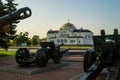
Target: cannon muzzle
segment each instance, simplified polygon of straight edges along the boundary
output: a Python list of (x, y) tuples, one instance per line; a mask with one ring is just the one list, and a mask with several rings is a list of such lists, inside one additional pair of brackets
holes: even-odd
[(30, 17), (32, 13), (30, 8), (26, 7), (19, 9), (14, 12), (10, 13), (7, 15), (0, 17), (0, 26), (3, 26), (17, 20), (20, 20)]

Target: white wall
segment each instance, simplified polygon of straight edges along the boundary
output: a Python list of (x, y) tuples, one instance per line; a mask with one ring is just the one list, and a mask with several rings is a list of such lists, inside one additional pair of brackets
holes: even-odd
[[(51, 33), (47, 35), (48, 40), (46, 41), (54, 41), (55, 43), (56, 44), (61, 44), (61, 39), (63, 43), (67, 45), (71, 44), (72, 45), (93, 45), (93, 37), (92, 39), (93, 33), (91, 32), (78, 32), (72, 33), (66, 30), (62, 30), (57, 33)], [(74, 36), (74, 38), (68, 38), (68, 36), (63, 37), (65, 36), (64, 35), (67, 35), (65, 34), (69, 34), (69, 36)], [(79, 37), (80, 38), (75, 38), (75, 36)], [(61, 36), (61, 35), (63, 32), (63, 36)], [(59, 43), (58, 42), (59, 39)], [(82, 39), (82, 37), (83, 37), (83, 38)], [(65, 40), (66, 40), (66, 41), (65, 42)]]

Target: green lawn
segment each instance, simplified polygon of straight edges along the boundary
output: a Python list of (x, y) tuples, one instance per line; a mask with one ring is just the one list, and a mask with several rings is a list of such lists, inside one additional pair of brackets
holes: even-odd
[[(15, 56), (16, 52), (14, 51), (10, 51), (0, 50), (0, 57), (9, 56)], [(65, 48), (78, 49), (88, 49), (94, 47), (92, 46), (63, 46), (60, 48)], [(15, 47), (16, 49), (20, 47)], [(13, 46), (12, 48), (14, 48)]]
[(94, 47), (92, 46), (62, 46), (62, 48), (66, 48), (77, 49), (88, 49)]
[(0, 50), (0, 57), (11, 56), (15, 56), (16, 52), (14, 51), (10, 51)]

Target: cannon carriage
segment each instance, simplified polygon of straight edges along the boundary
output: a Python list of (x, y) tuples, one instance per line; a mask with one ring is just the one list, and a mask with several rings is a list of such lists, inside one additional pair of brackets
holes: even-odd
[(17, 50), (15, 58), (18, 64), (22, 66), (28, 66), (35, 63), (39, 66), (41, 67), (45, 67), (47, 64), (49, 59), (53, 59), (54, 63), (59, 63), (60, 62), (62, 57), (64, 53), (66, 53), (67, 50), (60, 50), (60, 47), (64, 44), (62, 44), (55, 46), (54, 42), (42, 42), (40, 43), (41, 47), (42, 48), (37, 49), (36, 53), (34, 54), (36, 55), (30, 55), (30, 53), (28, 49), (26, 48), (20, 48)]
[(119, 30), (115, 29), (114, 30), (113, 36), (112, 34), (110, 35), (105, 35), (105, 31), (103, 30), (101, 30), (101, 35), (95, 36), (93, 36), (94, 44), (94, 48), (87, 50), (84, 56), (83, 66), (84, 70), (84, 72), (80, 79), (81, 80), (95, 80), (97, 77), (101, 72), (104, 68), (108, 68), (107, 69), (109, 73), (106, 80), (119, 80), (120, 78), (119, 76), (120, 72), (120, 34), (119, 36), (118, 31)]

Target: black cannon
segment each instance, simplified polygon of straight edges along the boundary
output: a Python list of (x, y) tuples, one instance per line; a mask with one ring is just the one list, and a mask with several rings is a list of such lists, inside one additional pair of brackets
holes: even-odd
[(32, 13), (30, 8), (26, 7), (22, 8), (21, 8), (14, 12), (10, 13), (7, 15), (0, 17), (0, 27), (1, 27), (14, 21), (19, 20), (20, 20), (30, 17)]
[[(12, 35), (12, 33), (9, 32), (12, 31), (12, 28), (10, 28), (11, 26), (10, 25), (16, 21), (19, 22), (16, 20), (20, 20), (30, 17), (32, 13), (30, 9), (31, 8), (25, 7), (20, 9), (19, 9), (4, 16), (0, 17), (0, 46), (6, 49), (8, 49), (8, 44), (7, 43), (9, 39), (14, 39), (15, 37), (15, 35), (13, 35), (14, 33), (14, 30)], [(13, 25), (12, 27), (14, 28)]]
[(60, 50), (60, 47), (64, 44), (62, 44), (55, 46), (54, 42), (42, 42), (40, 43), (41, 47), (41, 48), (37, 50), (35, 55), (30, 55), (30, 53), (28, 49), (26, 48), (21, 48), (17, 50), (15, 58), (18, 64), (20, 64), (22, 66), (29, 66), (31, 64), (37, 63), (37, 65), (41, 67), (45, 67), (47, 64), (49, 59), (52, 58), (54, 62), (55, 63), (59, 63), (63, 55), (64, 52), (65, 54), (67, 50), (66, 49), (64, 50)]
[(120, 80), (119, 73), (120, 75), (120, 35), (118, 34), (118, 30), (116, 29), (114, 29), (114, 34), (112, 35), (105, 35), (105, 31), (103, 30), (101, 30), (101, 36), (95, 36), (93, 37), (94, 43), (94, 47), (93, 49), (89, 49), (88, 52), (87, 50), (84, 56), (83, 69), (84, 67), (84, 73), (81, 77), (80, 80), (95, 80), (100, 73), (104, 68), (108, 68), (106, 69), (110, 72), (109, 73), (107, 77), (107, 80)]

